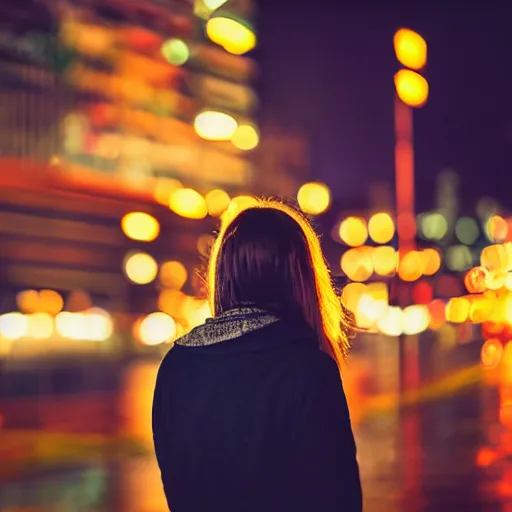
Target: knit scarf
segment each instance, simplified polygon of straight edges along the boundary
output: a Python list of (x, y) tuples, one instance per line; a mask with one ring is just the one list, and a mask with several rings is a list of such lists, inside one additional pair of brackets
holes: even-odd
[(278, 321), (278, 317), (272, 314), (267, 311), (252, 307), (243, 307), (228, 311), (214, 318), (207, 319), (205, 323), (195, 328), (182, 337), (177, 340), (175, 344), (189, 346), (206, 346), (237, 338), (243, 335), (271, 324)]

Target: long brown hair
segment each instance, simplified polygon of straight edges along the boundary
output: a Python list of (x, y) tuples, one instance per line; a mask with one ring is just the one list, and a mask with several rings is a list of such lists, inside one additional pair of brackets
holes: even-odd
[(216, 316), (228, 310), (248, 304), (281, 312), (288, 312), (300, 315), (318, 335), (322, 348), (333, 356), (340, 365), (348, 352), (350, 339), (353, 333), (353, 316), (343, 305), (340, 297), (336, 292), (317, 236), (309, 220), (294, 206), (290, 203), (274, 199), (257, 199), (251, 206), (229, 209), (223, 217), (219, 232), (211, 252), (208, 270), (209, 299), (212, 313)]

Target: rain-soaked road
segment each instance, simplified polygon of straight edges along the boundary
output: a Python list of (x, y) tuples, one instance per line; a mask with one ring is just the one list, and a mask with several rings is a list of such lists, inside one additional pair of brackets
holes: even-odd
[[(444, 375), (430, 375), (430, 383), (422, 382), (421, 390), (405, 399), (407, 406), (401, 409), (396, 406), (396, 360), (391, 350), (377, 355), (359, 354), (354, 356), (345, 383), (352, 411), (358, 446), (365, 498), (365, 510), (371, 512), (460, 511), (512, 511), (512, 424), (508, 408), (511, 394), (507, 374), (496, 372), (490, 380), (474, 364), (472, 369), (467, 361), (444, 370)], [(5, 400), (2, 404), (4, 428), (0, 432), (0, 511), (157, 512), (166, 510), (155, 462), (148, 449), (151, 445), (149, 418), (152, 388), (156, 369), (156, 362), (137, 361), (124, 370), (119, 393), (111, 394), (101, 392), (48, 399), (18, 399), (14, 405)], [(68, 431), (66, 435), (48, 435), (50, 431)], [(20, 431), (16, 426), (31, 426), (31, 431)], [(40, 435), (43, 425), (47, 434)]]

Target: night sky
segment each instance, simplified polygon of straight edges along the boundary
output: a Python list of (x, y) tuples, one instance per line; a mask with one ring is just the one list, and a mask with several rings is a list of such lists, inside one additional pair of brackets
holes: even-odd
[(256, 54), (263, 70), (259, 85), (264, 109), (272, 114), (276, 121), (306, 135), (311, 143), (311, 177), (327, 182), (340, 199), (363, 196), (368, 180), (393, 180), (393, 75), (398, 68), (393, 49), (392, 39), (396, 29), (406, 26), (421, 33), (429, 45), (428, 66), (425, 73), (431, 88), (428, 104), (415, 112), (416, 177), (418, 210), (432, 207), (436, 173), (445, 168), (453, 168), (461, 175), (461, 199), (468, 210), (482, 194), (493, 195), (512, 211), (512, 24), (506, 8), (487, 10), (452, 6), (405, 10), (386, 7), (342, 7), (345, 2), (305, 2), (286, 0), (262, 0), (258, 22), (260, 46)]

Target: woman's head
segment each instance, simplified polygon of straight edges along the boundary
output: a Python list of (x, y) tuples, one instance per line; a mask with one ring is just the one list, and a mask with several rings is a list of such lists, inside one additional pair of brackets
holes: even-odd
[(317, 332), (326, 350), (332, 353), (339, 362), (346, 355), (352, 330), (352, 316), (343, 306), (340, 299), (333, 288), (329, 272), (322, 253), (319, 241), (310, 223), (296, 208), (277, 200), (259, 200), (256, 204), (224, 219), (219, 235), (213, 247), (209, 267), (210, 304), (214, 315), (248, 304), (258, 307), (301, 317)]

